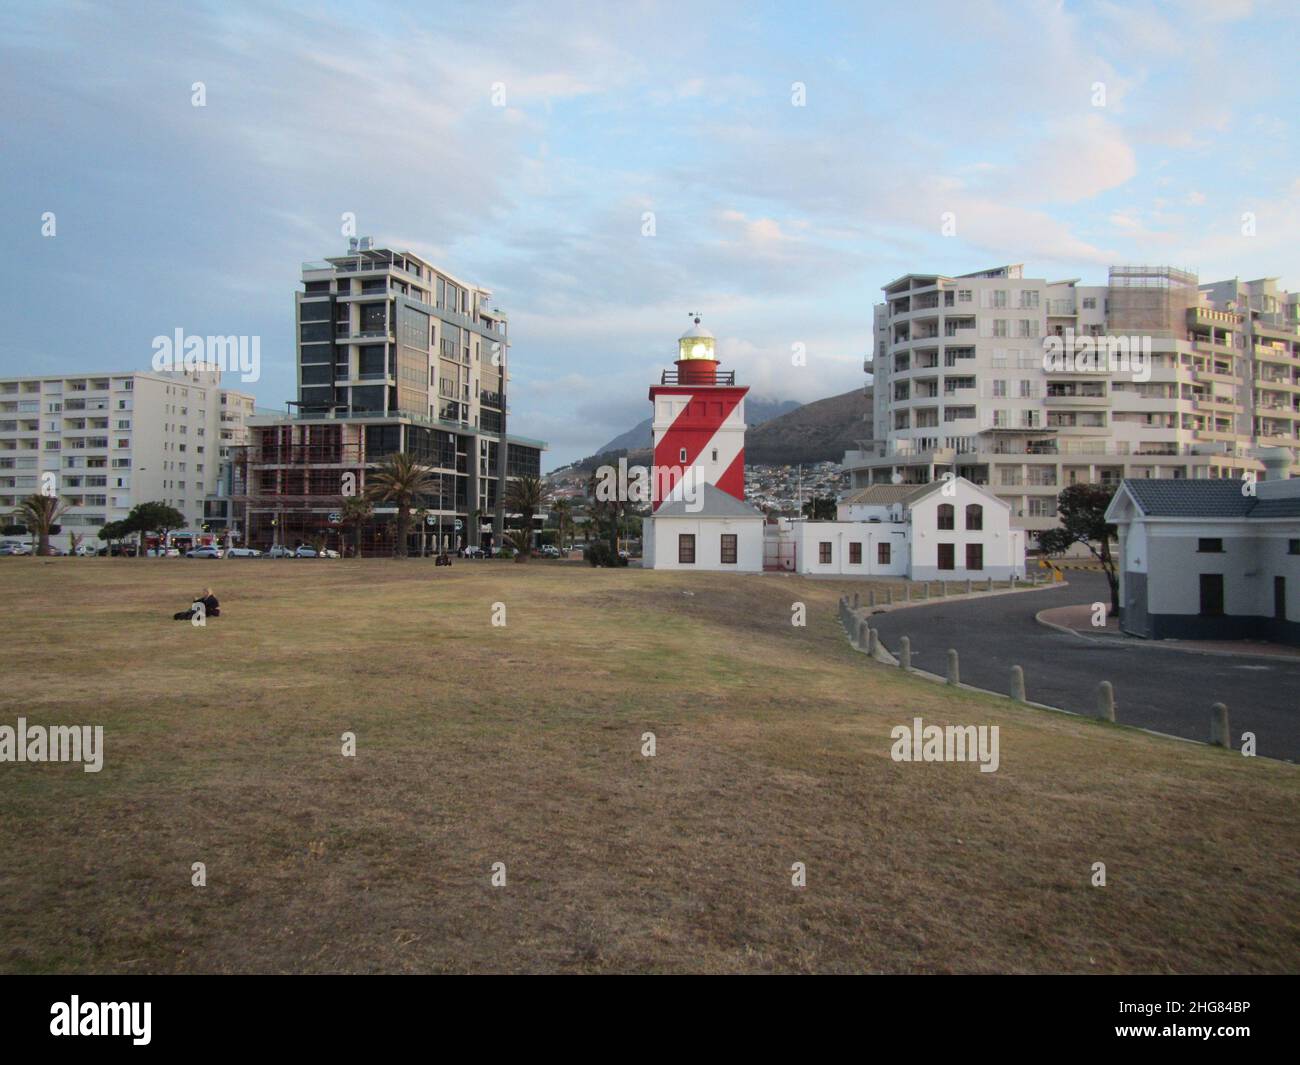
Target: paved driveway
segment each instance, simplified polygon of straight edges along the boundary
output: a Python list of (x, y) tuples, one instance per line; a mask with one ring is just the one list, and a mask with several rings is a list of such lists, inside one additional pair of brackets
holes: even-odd
[(1069, 586), (1041, 591), (912, 607), (875, 615), (872, 620), (888, 650), (897, 654), (899, 635), (911, 637), (913, 665), (943, 675), (948, 647), (959, 650), (962, 682), (1006, 693), (1012, 664), (1023, 666), (1027, 699), (1091, 714), (1098, 682), (1109, 679), (1115, 687), (1117, 721), (1189, 738), (1208, 740), (1211, 704), (1220, 701), (1228, 705), (1233, 747), (1239, 747), (1242, 731), (1255, 732), (1258, 755), (1300, 762), (1300, 660), (1202, 654), (1163, 648), (1154, 643), (1122, 641), (1114, 637), (1081, 637), (1039, 626), (1033, 615), (1050, 607), (1110, 600), (1103, 574), (1073, 571)]

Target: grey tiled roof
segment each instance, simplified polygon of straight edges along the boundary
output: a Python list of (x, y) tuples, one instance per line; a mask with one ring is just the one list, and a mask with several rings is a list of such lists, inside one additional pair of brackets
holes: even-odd
[(1240, 518), (1244, 517), (1267, 518), (1300, 516), (1300, 495), (1263, 498), (1242, 493), (1242, 481), (1231, 479), (1125, 479), (1124, 484), (1145, 515), (1159, 517), (1214, 518)]
[(684, 500), (676, 500), (665, 503), (654, 512), (654, 517), (696, 517), (763, 518), (763, 512), (706, 482), (702, 487), (701, 499), (696, 501), (696, 509), (691, 509)]

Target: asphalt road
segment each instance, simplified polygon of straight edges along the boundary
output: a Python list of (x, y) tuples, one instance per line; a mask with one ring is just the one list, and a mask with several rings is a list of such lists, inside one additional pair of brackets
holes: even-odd
[(1012, 664), (1023, 666), (1027, 699), (1091, 715), (1098, 683), (1108, 679), (1115, 687), (1116, 721), (1202, 741), (1209, 739), (1210, 705), (1223, 701), (1228, 707), (1233, 746), (1239, 748), (1243, 731), (1255, 733), (1257, 755), (1300, 762), (1300, 660), (1208, 654), (1169, 649), (1150, 642), (1072, 635), (1037, 624), (1033, 615), (1051, 607), (1110, 600), (1105, 579), (1101, 574), (1073, 571), (1069, 586), (1019, 594), (934, 603), (875, 614), (871, 620), (885, 646), (896, 656), (901, 635), (910, 636), (913, 666), (942, 675), (946, 670), (948, 648), (958, 649), (962, 683), (1006, 693)]

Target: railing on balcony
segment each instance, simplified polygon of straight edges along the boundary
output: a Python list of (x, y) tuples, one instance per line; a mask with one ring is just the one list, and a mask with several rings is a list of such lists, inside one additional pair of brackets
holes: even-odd
[(661, 385), (674, 385), (683, 384), (706, 383), (729, 386), (735, 386), (735, 371), (716, 371), (713, 382), (686, 381), (679, 379), (680, 375), (677, 369), (661, 371)]

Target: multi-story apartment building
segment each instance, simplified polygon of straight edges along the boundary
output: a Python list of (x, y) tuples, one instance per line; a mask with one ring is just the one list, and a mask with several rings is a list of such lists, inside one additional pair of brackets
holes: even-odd
[[(246, 507), (249, 544), (291, 543), (340, 532), (337, 519), (345, 495), (363, 490), (367, 467), (398, 450), (423, 458), (442, 487), (426, 509), (445, 544), (478, 543), (481, 519), (495, 520), (500, 535), (499, 484), (509, 476), (539, 475), (543, 442), (510, 435), (505, 451), (509, 357), (507, 316), (493, 305), (490, 291), (465, 282), (410, 252), (374, 248), (369, 240), (359, 240), (343, 256), (302, 264), (302, 289), (294, 297), (298, 338), (298, 396), (291, 417), (251, 419), (249, 441), (237, 463), (235, 495)], [(383, 554), (391, 550), (389, 509), (380, 507), (362, 538), (364, 551)]]
[(251, 408), (251, 396), (220, 388), (220, 370), (197, 369), (191, 372), (129, 372), (0, 378), (0, 512), (9, 513), (25, 496), (51, 488), (70, 506), (61, 524), (63, 531), (93, 538), (104, 523), (124, 519), (136, 503), (159, 501), (172, 506), (184, 515), (189, 529), (196, 532), (203, 525), (206, 499), (218, 490), (222, 457), (222, 410)]
[[(1011, 265), (961, 276), (910, 274), (884, 285), (885, 302), (875, 307), (874, 356), (865, 364), (874, 384), (874, 438), (844, 456), (853, 489), (879, 483), (925, 483), (950, 473), (987, 486), (1010, 505), (1017, 524), (1036, 531), (1056, 524), (1056, 496), (1065, 485), (1081, 482), (1118, 486), (1125, 477), (1237, 477), (1263, 468), (1252, 454), (1256, 446), (1300, 447), (1300, 308), (1296, 294), (1278, 291), (1275, 280), (1199, 285), (1195, 275), (1168, 267), (1114, 267), (1105, 286), (1025, 278), (1021, 266)], [(1117, 341), (1149, 353), (1149, 361), (1115, 368), (1045, 360), (1047, 351), (1073, 353)]]

